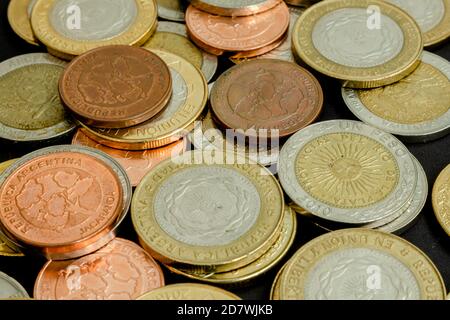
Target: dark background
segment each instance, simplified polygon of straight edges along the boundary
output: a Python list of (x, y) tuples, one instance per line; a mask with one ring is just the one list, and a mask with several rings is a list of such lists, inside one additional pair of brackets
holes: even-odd
[[(409, 149), (423, 165), (428, 177), (430, 194), (427, 203), (416, 224), (401, 235), (424, 251), (434, 262), (440, 271), (445, 281), (447, 288), (450, 288), (450, 239), (441, 228), (434, 215), (431, 204), (431, 189), (437, 176), (444, 167), (450, 163), (450, 135), (441, 139), (424, 144), (406, 144)], [(18, 280), (28, 291), (32, 297), (34, 283), (39, 271), (46, 261), (40, 257), (0, 257), (0, 271), (4, 272)], [(44, 51), (44, 48), (40, 48), (29, 45), (13, 33), (8, 23), (6, 13), (9, 1), (0, 0), (0, 62), (21, 54)], [(343, 103), (340, 92), (340, 85), (335, 81), (316, 74), (324, 90), (325, 98), (324, 111), (318, 121), (333, 119), (356, 119)], [(282, 265), (280, 264), (267, 274), (255, 280), (249, 287), (229, 289), (245, 299), (268, 299), (272, 283), (276, 273)], [(12, 143), (0, 141), (0, 162), (22, 156), (27, 153), (45, 146), (41, 143), (27, 144)], [(283, 263), (303, 244), (322, 233), (322, 231), (306, 220), (299, 220), (297, 238), (294, 244)], [(133, 230), (130, 217), (128, 216), (123, 226), (120, 236), (136, 241), (136, 236)], [(430, 51), (450, 60), (450, 42)], [(166, 269), (166, 284), (177, 282), (191, 282), (187, 279), (170, 274)], [(230, 66), (229, 62), (225, 59), (221, 59), (218, 74)], [(52, 144), (70, 144), (71, 137), (66, 137)]]

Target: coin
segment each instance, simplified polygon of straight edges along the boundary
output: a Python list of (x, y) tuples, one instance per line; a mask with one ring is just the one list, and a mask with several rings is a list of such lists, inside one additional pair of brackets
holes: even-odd
[(314, 215), (325, 220), (355, 225), (370, 224), (376, 228), (376, 222), (382, 223), (386, 218), (398, 212), (411, 199), (417, 183), (417, 170), (408, 149), (394, 136), (360, 122), (347, 120), (331, 120), (312, 125), (300, 131), (289, 139), (281, 149), (278, 167), (279, 179), (285, 191), (294, 203)]
[(335, 300), (382, 300), (416, 300), (420, 299), (435, 300), (442, 300), (445, 296), (445, 287), (441, 275), (430, 259), (425, 254), (412, 244), (401, 238), (393, 235), (377, 231), (365, 229), (348, 229), (333, 232), (323, 235), (309, 242), (301, 248), (297, 252), (286, 265), (280, 279), (279, 294), (281, 300), (326, 300), (330, 299)]
[(0, 299), (18, 299), (29, 298), (29, 296), (27, 292), (20, 283), (19, 283), (14, 279), (2, 272), (0, 272)]
[(189, 35), (194, 42), (201, 47), (204, 44), (209, 47), (215, 48), (219, 51), (209, 53), (220, 54), (226, 51), (236, 52), (254, 50), (267, 46), (278, 39), (287, 31), (289, 24), (289, 11), (285, 3), (281, 3), (269, 11), (246, 17), (225, 17), (208, 14), (190, 5), (186, 12), (186, 23)]
[(54, 53), (59, 52), (68, 57), (74, 57), (98, 47), (110, 45), (129, 45), (140, 46), (150, 37), (156, 23), (157, 11), (155, 0), (118, 0), (112, 2), (108, 0), (37, 0), (32, 13), (31, 22), (33, 30), (37, 38)]
[(59, 86), (61, 97), (65, 105), (85, 124), (106, 128), (123, 128), (139, 124), (157, 115), (166, 105), (171, 96), (172, 84), (169, 68), (157, 55), (145, 49), (126, 46), (107, 46), (92, 50), (72, 61), (67, 68), (61, 78)]
[(116, 238), (106, 246), (94, 253), (75, 260), (61, 261), (49, 261), (41, 270), (36, 281), (34, 289), (34, 297), (39, 300), (132, 300), (151, 290), (164, 286), (164, 277), (160, 268), (150, 255), (133, 242), (124, 239)]
[(313, 122), (321, 112), (323, 104), (323, 95), (321, 87), (316, 78), (309, 72), (293, 63), (279, 60), (262, 59), (250, 61), (234, 66), (222, 74), (216, 81), (211, 93), (210, 103), (216, 119), (226, 127), (238, 130), (245, 136), (258, 136), (260, 129), (276, 130), (277, 133), (266, 133), (272, 136), (286, 137), (290, 135)]
[(201, 115), (206, 104), (208, 94), (206, 81), (200, 71), (191, 64), (182, 58), (171, 53), (158, 50), (153, 50), (169, 67), (173, 84), (172, 87), (173, 91), (171, 100), (165, 110), (154, 118), (140, 125), (128, 128), (118, 130), (104, 129), (95, 129), (84, 125), (84, 133), (89, 135), (90, 138), (102, 144), (115, 148), (129, 150), (144, 150), (152, 148), (157, 148), (177, 141), (185, 136), (192, 130), (195, 120)]
[(294, 6), (304, 7), (308, 7), (320, 1), (321, 0), (283, 0), (288, 4)]
[(158, 260), (167, 265), (173, 265), (178, 268), (200, 272), (225, 272), (245, 266), (263, 255), (276, 240), (282, 225), (284, 209), (284, 201), (280, 186), (272, 174), (265, 168), (239, 155), (211, 152), (194, 151), (188, 152), (177, 158), (163, 162), (147, 175), (135, 191), (131, 210), (133, 224), (143, 246)]
[(32, 29), (30, 20), (31, 16), (31, 12), (37, 0), (11, 0), (8, 6), (8, 11), (7, 13), (9, 24), (16, 34), (24, 40), (33, 45), (38, 45), (37, 40), (35, 37)]
[(342, 96), (349, 109), (361, 120), (385, 131), (401, 136), (406, 140), (413, 142), (423, 142), (441, 137), (449, 132), (450, 128), (450, 62), (434, 54), (424, 51), (419, 67), (411, 74), (398, 82), (384, 87), (368, 90), (358, 90), (346, 88), (342, 88)]
[(273, 8), (279, 4), (283, 0), (190, 0), (191, 4), (197, 8), (208, 13), (223, 16), (235, 17), (242, 16), (248, 16), (260, 13), (268, 10)]
[(422, 32), (425, 46), (428, 47), (441, 43), (450, 37), (450, 0), (433, 0), (429, 1), (413, 0), (388, 0), (388, 2), (396, 5), (407, 12), (418, 24)]
[(450, 236), (450, 165), (448, 165), (439, 175), (434, 184), (432, 192), (432, 203), (435, 215), (438, 221), (446, 233)]
[(196, 47), (193, 43), (189, 41), (185, 24), (163, 21), (158, 23), (157, 32), (142, 46), (149, 49), (159, 49), (171, 52), (185, 59), (201, 70), (208, 82), (213, 78), (217, 69), (218, 63), (217, 57), (206, 52)]
[[(316, 70), (328, 76), (342, 80), (344, 87), (361, 88), (371, 88), (390, 84), (398, 81), (413, 71), (418, 65), (423, 46), (421, 33), (415, 21), (402, 10), (383, 1), (359, 0), (333, 0), (321, 2), (307, 9), (299, 18), (294, 28), (293, 37), (293, 44), (296, 55), (305, 63)], [(378, 9), (372, 14), (368, 14), (368, 10), (374, 6)]]
[(0, 138), (15, 141), (39, 141), (59, 137), (73, 130), (75, 125), (66, 112), (59, 98), (58, 87), (58, 80), (63, 71), (66, 63), (45, 53), (33, 53), (18, 56), (7, 60), (0, 63), (0, 94), (2, 98), (0, 105)]
[(178, 0), (156, 0), (158, 9), (158, 16), (161, 18), (174, 21), (179, 21), (183, 22), (184, 20), (184, 12), (183, 8), (182, 1)]
[(245, 51), (241, 51), (237, 53), (235, 53), (229, 58), (232, 59), (245, 59), (254, 58), (265, 54), (274, 50), (279, 47), (287, 40), (288, 36), (288, 31), (286, 31), (286, 32), (273, 42), (261, 48), (254, 50)]
[(180, 283), (178, 284), (173, 284), (166, 286), (160, 288), (147, 293), (138, 298), (138, 300), (241, 300), (240, 298), (232, 293), (219, 288), (207, 285), (190, 283)]
[(145, 175), (156, 166), (160, 162), (169, 158), (180, 154), (184, 152), (186, 147), (183, 139), (168, 146), (150, 150), (140, 151), (128, 151), (111, 148), (98, 143), (90, 138), (85, 134), (83, 133), (83, 129), (79, 129), (74, 136), (72, 140), (72, 145), (79, 145), (91, 147), (104, 152), (119, 162), (126, 172), (133, 187), (137, 186)]

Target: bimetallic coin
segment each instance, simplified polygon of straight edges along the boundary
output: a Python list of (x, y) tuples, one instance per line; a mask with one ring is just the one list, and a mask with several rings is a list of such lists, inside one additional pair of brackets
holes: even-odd
[(127, 45), (140, 46), (148, 40), (156, 24), (157, 12), (155, 0), (117, 0), (113, 1), (107, 0), (38, 0), (34, 7), (31, 18), (32, 28), (37, 38), (53, 52), (60, 53), (65, 57), (72, 58), (95, 48), (111, 45)]
[(164, 286), (164, 277), (160, 268), (150, 255), (133, 242), (124, 239), (116, 238), (107, 245), (94, 253), (75, 260), (61, 261), (49, 261), (40, 272), (36, 281), (34, 291), (34, 297), (39, 300), (132, 300), (151, 290)]
[[(341, 80), (346, 87), (359, 88), (371, 88), (394, 83), (412, 72), (418, 65), (423, 46), (421, 33), (415, 21), (401, 9), (384, 1), (360, 0), (332, 0), (321, 2), (307, 9), (299, 18), (294, 28), (293, 37), (293, 44), (296, 55), (305, 63), (316, 70), (328, 76)], [(368, 9), (373, 8), (377, 8), (375, 14), (380, 16), (376, 19), (368, 13)]]
[(342, 96), (349, 109), (362, 121), (388, 132), (402, 136), (406, 140), (413, 142), (423, 142), (441, 137), (449, 132), (450, 128), (450, 64), (447, 60), (429, 52), (424, 51), (418, 68), (408, 76), (396, 83), (384, 87), (368, 90), (359, 90), (342, 88)]
[(145, 177), (135, 192), (131, 211), (133, 224), (143, 246), (157, 259), (163, 263), (187, 270), (196, 270), (203, 273), (214, 272), (225, 272), (245, 266), (263, 255), (275, 242), (282, 225), (284, 210), (284, 201), (280, 186), (272, 174), (265, 168), (239, 155), (230, 153), (193, 151), (188, 152), (177, 158), (161, 163)]
[(173, 92), (169, 103), (163, 112), (148, 121), (137, 126), (117, 130), (92, 128), (84, 125), (84, 133), (94, 140), (102, 144), (115, 148), (129, 150), (143, 150), (161, 147), (177, 141), (186, 136), (193, 128), (194, 122), (202, 113), (206, 104), (208, 93), (206, 82), (201, 72), (191, 64), (182, 58), (171, 53), (159, 50), (153, 50), (169, 67), (173, 84), (172, 86)]
[(175, 21), (179, 21), (183, 22), (185, 17), (184, 12), (183, 3), (182, 5), (182, 0), (156, 0), (157, 4), (158, 11), (158, 15), (160, 18)]
[(450, 165), (448, 165), (439, 175), (434, 184), (432, 192), (432, 203), (435, 215), (438, 221), (446, 233), (450, 236)]
[(29, 296), (27, 292), (20, 283), (19, 283), (14, 279), (2, 272), (0, 272), (0, 300), (3, 299), (24, 299), (29, 298)]
[(11, 0), (8, 6), (8, 20), (11, 27), (17, 35), (29, 43), (33, 45), (38, 45), (37, 40), (34, 35), (31, 25), (30, 19), (32, 10), (37, 0)]
[(163, 110), (171, 97), (172, 83), (169, 67), (155, 54), (142, 48), (119, 45), (96, 48), (73, 60), (65, 70), (60, 80), (59, 88), (62, 99), (67, 108), (71, 110), (78, 119), (88, 125), (104, 128), (123, 128), (139, 124), (153, 117)]
[(444, 282), (439, 272), (430, 259), (421, 251), (412, 244), (401, 238), (387, 233), (366, 229), (348, 229), (333, 232), (323, 235), (309, 242), (300, 249), (287, 264), (280, 278), (279, 295), (280, 300), (414, 300), (422, 299), (433, 300), (442, 300), (446, 294)]
[(429, 0), (425, 1), (421, 0), (386, 0), (389, 2), (396, 5), (407, 12), (418, 24), (423, 34), (424, 44), (426, 47), (438, 44), (446, 40), (450, 35), (450, 0)]
[(283, 0), (190, 0), (191, 4), (196, 7), (211, 14), (217, 14), (215, 15), (234, 17), (243, 16), (247, 16), (260, 13), (271, 9), (280, 3)]
[(295, 204), (316, 216), (325, 220), (356, 225), (364, 225), (370, 223), (372, 227), (377, 227), (377, 222), (384, 224), (386, 218), (398, 212), (412, 198), (417, 182), (417, 170), (408, 149), (394, 136), (360, 122), (347, 120), (331, 120), (312, 125), (300, 131), (289, 139), (282, 148), (278, 164), (280, 181), (285, 191)]
[(2, 98), (0, 105), (0, 138), (15, 141), (39, 141), (58, 137), (68, 133), (74, 129), (75, 125), (66, 112), (60, 100), (58, 90), (58, 82), (66, 63), (45, 53), (33, 53), (18, 56), (7, 60), (0, 63), (0, 94)]
[(152, 291), (145, 294), (138, 298), (138, 300), (241, 300), (240, 298), (232, 293), (219, 288), (207, 285), (198, 284), (190, 283), (185, 283), (181, 284), (174, 284), (163, 287)]
[(201, 70), (208, 82), (212, 79), (217, 69), (218, 63), (217, 57), (206, 52), (198, 48), (190, 41), (189, 41), (185, 25), (172, 22), (162, 21), (158, 23), (157, 32), (142, 46), (149, 49), (159, 49), (171, 52), (185, 59)]

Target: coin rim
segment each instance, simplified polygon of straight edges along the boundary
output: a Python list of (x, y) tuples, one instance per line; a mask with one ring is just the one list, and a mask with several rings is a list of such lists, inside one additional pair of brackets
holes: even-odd
[(159, 291), (169, 290), (169, 291), (173, 288), (187, 288), (197, 288), (201, 288), (222, 294), (227, 297), (231, 298), (233, 300), (240, 300), (242, 299), (238, 296), (230, 292), (223, 289), (208, 285), (195, 283), (178, 283), (174, 284), (170, 284), (153, 290), (144, 294), (137, 298), (137, 300), (151, 300), (147, 298), (153, 296), (151, 295), (156, 295), (160, 293)]
[[(21, 38), (30, 44), (37, 46), (39, 45), (31, 27), (31, 22), (28, 16), (28, 7), (31, 0), (10, 0), (7, 11), (7, 17), (10, 25), (14, 32)], [(19, 23), (24, 17), (25, 14), (27, 22), (28, 20), (28, 25), (24, 26), (23, 24)]]
[(435, 216), (442, 228), (449, 237), (450, 235), (450, 226), (446, 226), (446, 221), (444, 221), (444, 216), (446, 215), (440, 211), (439, 205), (437, 202), (438, 189), (446, 180), (450, 180), (450, 164), (448, 164), (439, 174), (435, 181), (432, 191), (432, 205)]

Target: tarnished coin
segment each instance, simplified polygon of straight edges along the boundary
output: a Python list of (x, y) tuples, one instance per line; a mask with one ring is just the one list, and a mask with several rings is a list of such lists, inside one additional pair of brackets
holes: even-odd
[(38, 45), (37, 40), (34, 35), (31, 25), (30, 19), (32, 10), (37, 0), (12, 0), (9, 2), (7, 16), (8, 14), (8, 20), (11, 27), (17, 35), (29, 43), (34, 45)]
[(432, 202), (434, 211), (437, 219), (442, 227), (446, 233), (450, 236), (450, 165), (448, 165), (439, 175), (434, 184), (432, 194)]
[(293, 44), (296, 55), (305, 63), (316, 70), (328, 76), (341, 80), (346, 87), (359, 88), (371, 88), (389, 84), (396, 82), (412, 72), (418, 66), (423, 46), (421, 33), (418, 26), (412, 18), (401, 9), (384, 1), (376, 0), (331, 0), (322, 1), (306, 10), (299, 18), (294, 28), (293, 37)]
[[(234, 52), (256, 50), (266, 46), (272, 43), (284, 35), (288, 28), (289, 24), (289, 11), (286, 4), (283, 1), (271, 10), (255, 15), (244, 17), (224, 17), (209, 14), (190, 5), (186, 12), (186, 23), (189, 35), (195, 43), (207, 51), (213, 54), (220, 55), (227, 51)], [(210, 47), (215, 48), (214, 53), (205, 49)]]
[(401, 238), (387, 233), (366, 229), (348, 229), (333, 232), (323, 235), (309, 242), (301, 248), (297, 252), (286, 265), (279, 280), (279, 299), (284, 300), (415, 300), (421, 299), (432, 300), (442, 300), (446, 294), (443, 280), (438, 270), (432, 262), (425, 254), (412, 244)]
[(115, 148), (129, 150), (143, 150), (160, 147), (177, 141), (186, 136), (192, 129), (194, 125), (194, 121), (201, 115), (205, 107), (208, 95), (207, 84), (201, 72), (186, 60), (172, 53), (159, 50), (152, 51), (161, 58), (163, 62), (167, 64), (171, 73), (173, 94), (170, 101), (165, 109), (155, 117), (139, 125), (133, 127), (115, 130), (109, 129), (98, 129), (89, 127), (84, 125), (84, 131), (89, 137), (102, 144)]
[(450, 128), (450, 62), (434, 54), (424, 51), (418, 68), (408, 76), (396, 83), (384, 87), (368, 90), (342, 89), (342, 96), (349, 109), (362, 121), (388, 132), (402, 136), (408, 141), (417, 142), (422, 142), (441, 137), (449, 132)]
[(66, 58), (72, 58), (95, 48), (110, 45), (129, 45), (140, 46), (150, 37), (155, 28), (157, 15), (156, 0), (37, 0), (32, 13), (31, 21), (33, 30), (36, 36), (43, 44), (49, 48), (51, 53)]
[(203, 272), (225, 272), (245, 266), (263, 255), (275, 242), (282, 225), (284, 210), (284, 201), (280, 186), (273, 175), (265, 168), (239, 155), (230, 153), (193, 151), (188, 152), (177, 158), (163, 162), (147, 175), (136, 189), (131, 209), (133, 224), (143, 246), (157, 259), (166, 265), (173, 265), (181, 269)]
[(119, 45), (96, 48), (73, 60), (69, 65), (60, 79), (59, 88), (63, 102), (75, 115), (81, 121), (86, 124), (104, 128), (123, 128), (139, 124), (153, 117), (163, 110), (171, 97), (172, 83), (170, 72), (167, 64), (155, 54), (145, 49)]
[(184, 12), (183, 3), (182, 5), (182, 0), (156, 0), (157, 4), (158, 11), (158, 15), (160, 18), (175, 21), (179, 21), (183, 22), (185, 17)]
[(274, 7), (279, 4), (283, 0), (190, 0), (191, 4), (196, 7), (211, 14), (217, 14), (215, 15), (234, 17), (243, 16), (247, 16), (263, 12), (273, 8)]
[(425, 1), (421, 0), (386, 0), (389, 2), (396, 5), (407, 12), (411, 16), (413, 17), (418, 24), (423, 34), (424, 45), (427, 47), (441, 43), (450, 37), (450, 0), (429, 0)]
[(18, 56), (7, 60), (0, 63), (0, 94), (2, 98), (0, 105), (0, 138), (15, 141), (39, 141), (58, 137), (72, 131), (76, 126), (64, 109), (59, 97), (58, 88), (58, 82), (66, 63), (45, 53), (33, 53)]
[(133, 242), (124, 239), (116, 238), (107, 245), (94, 253), (75, 260), (61, 261), (49, 261), (40, 272), (36, 281), (34, 291), (34, 297), (39, 300), (132, 300), (151, 290), (164, 286), (164, 277), (161, 269), (149, 254)]
[(29, 296), (27, 292), (20, 283), (19, 283), (14, 279), (2, 272), (0, 272), (0, 300), (3, 299), (24, 299), (29, 298)]
[(232, 293), (219, 288), (207, 285), (191, 283), (183, 283), (181, 284), (174, 284), (163, 287), (152, 291), (145, 294), (138, 298), (138, 300), (240, 300), (240, 298)]
[(362, 225), (370, 223), (372, 227), (377, 227), (377, 222), (384, 224), (386, 218), (396, 213), (410, 201), (417, 184), (417, 170), (408, 149), (394, 136), (360, 122), (347, 120), (331, 120), (312, 125), (300, 131), (289, 139), (282, 148), (278, 164), (280, 181), (285, 191), (295, 204), (316, 216), (331, 221), (356, 225)]
[(206, 52), (196, 47), (188, 38), (185, 24), (164, 21), (160, 21), (158, 24), (157, 32), (142, 46), (149, 49), (159, 49), (171, 52), (187, 60), (202, 71), (207, 81), (210, 81), (213, 77), (217, 69), (218, 63), (217, 57)]
[(285, 137), (292, 134), (313, 122), (321, 112), (323, 104), (323, 95), (321, 86), (315, 77), (306, 70), (293, 63), (274, 59), (262, 59), (250, 61), (234, 66), (222, 74), (216, 81), (212, 90), (210, 102), (214, 114), (218, 121), (225, 127), (242, 131), (240, 133), (246, 136), (258, 136), (260, 129), (275, 130), (279, 133), (267, 132), (271, 136)]

